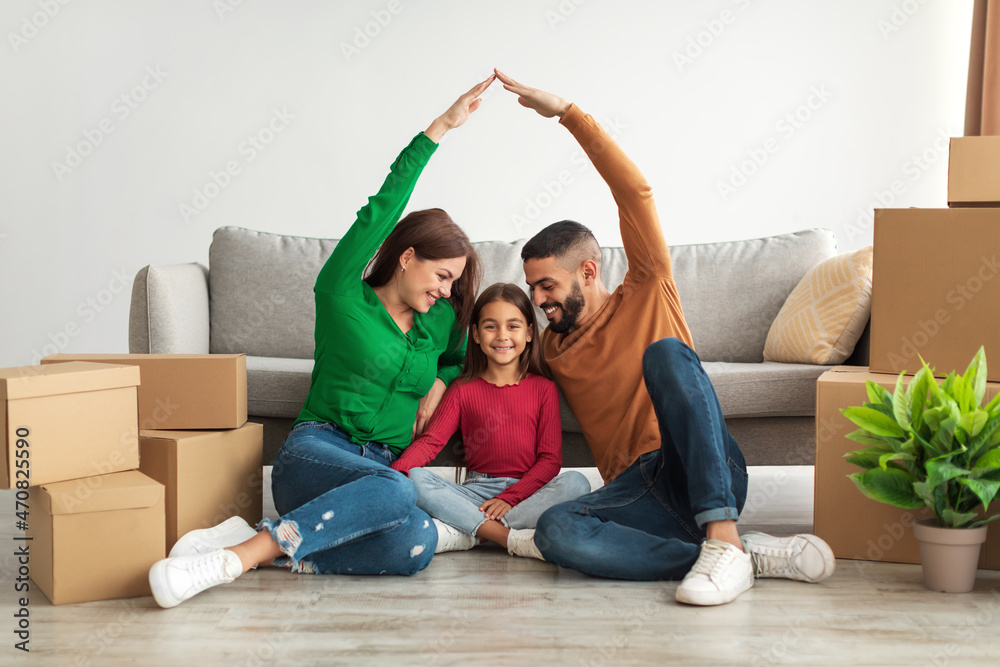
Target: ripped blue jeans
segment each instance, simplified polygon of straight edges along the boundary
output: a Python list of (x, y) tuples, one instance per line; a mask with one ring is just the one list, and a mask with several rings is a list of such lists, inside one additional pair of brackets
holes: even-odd
[(272, 471), (272, 491), (276, 509), (281, 516), (275, 522), (265, 518), (257, 528), (268, 530), (285, 555), (275, 560), (275, 565), (289, 566), (294, 571), (309, 573), (413, 575), (430, 564), (437, 544), (437, 531), (429, 516), (416, 506), (416, 488), (406, 476), (388, 467), (398, 457), (381, 443), (354, 444), (336, 425), (320, 422), (301, 422), (290, 431), (277, 456)]

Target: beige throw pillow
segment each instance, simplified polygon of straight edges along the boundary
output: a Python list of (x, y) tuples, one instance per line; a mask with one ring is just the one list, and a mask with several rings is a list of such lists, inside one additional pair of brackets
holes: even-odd
[(860, 250), (836, 256), (822, 262), (811, 269), (789, 295), (772, 325), (766, 340), (764, 355), (765, 361), (834, 365), (842, 363), (850, 356), (868, 321), (871, 309), (872, 245)]

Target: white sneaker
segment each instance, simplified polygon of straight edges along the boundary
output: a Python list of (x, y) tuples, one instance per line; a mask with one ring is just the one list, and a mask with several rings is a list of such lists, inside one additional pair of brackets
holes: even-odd
[(757, 532), (750, 532), (742, 536), (743, 544), (753, 560), (755, 576), (759, 578), (785, 578), (814, 583), (827, 578), (835, 571), (835, 557), (829, 546), (820, 538), (814, 535), (802, 534), (781, 538)]
[(451, 551), (468, 550), (479, 544), (479, 539), (463, 532), (452, 526), (434, 518), (433, 521), (437, 529), (438, 535), (438, 542), (434, 554)]
[(512, 556), (529, 557), (538, 559), (544, 561), (544, 558), (534, 543), (535, 529), (510, 529), (507, 539), (507, 543), (508, 553)]
[(703, 543), (698, 560), (679, 585), (675, 596), (677, 601), (687, 604), (705, 606), (725, 604), (734, 600), (753, 585), (753, 568), (750, 555), (733, 545), (723, 541), (711, 539)]
[(218, 549), (208, 553), (163, 559), (153, 565), (149, 573), (149, 580), (153, 596), (158, 605), (164, 608), (172, 608), (200, 592), (217, 585), (232, 582), (243, 573), (240, 559), (234, 552), (224, 549)]
[(240, 544), (254, 537), (258, 533), (242, 517), (234, 516), (211, 528), (192, 530), (181, 537), (170, 550), (168, 557), (175, 557), (201, 554), (223, 548), (230, 547)]

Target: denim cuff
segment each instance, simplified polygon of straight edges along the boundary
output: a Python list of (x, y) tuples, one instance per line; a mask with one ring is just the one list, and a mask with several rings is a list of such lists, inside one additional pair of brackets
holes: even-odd
[(699, 528), (704, 528), (705, 524), (711, 521), (728, 520), (738, 520), (739, 514), (738, 509), (731, 507), (726, 507), (702, 511), (695, 515), (695, 520)]

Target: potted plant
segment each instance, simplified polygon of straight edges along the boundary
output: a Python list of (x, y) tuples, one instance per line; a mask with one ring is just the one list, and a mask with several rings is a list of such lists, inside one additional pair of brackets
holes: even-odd
[(1000, 394), (983, 407), (987, 370), (984, 348), (980, 348), (963, 376), (951, 372), (939, 385), (931, 368), (921, 359), (922, 367), (905, 387), (901, 373), (891, 394), (871, 381), (866, 382), (869, 403), (840, 410), (846, 417), (861, 428), (846, 436), (865, 447), (844, 455), (849, 462), (864, 469), (849, 476), (863, 494), (874, 500), (907, 509), (929, 507), (935, 519), (923, 519), (914, 524), (914, 534), (920, 543), (925, 587), (946, 592), (969, 592), (974, 586), (980, 548), (986, 537), (986, 524), (1000, 516), (984, 516), (1000, 488)]

